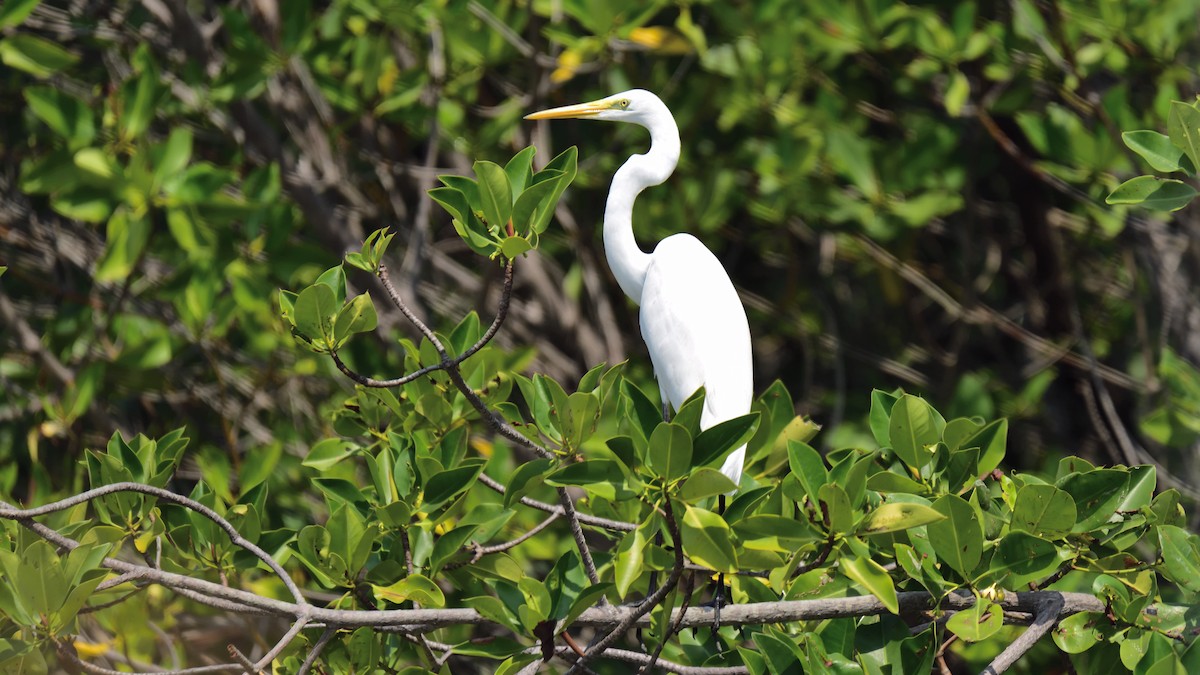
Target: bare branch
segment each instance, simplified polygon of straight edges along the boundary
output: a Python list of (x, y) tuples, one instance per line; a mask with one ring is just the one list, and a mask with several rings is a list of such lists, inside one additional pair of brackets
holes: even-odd
[(1048, 593), (1038, 598), (1038, 607), (1033, 624), (1019, 637), (1007, 646), (988, 666), (983, 672), (983, 675), (997, 675), (1004, 672), (1029, 650), (1056, 625), (1063, 614), (1066, 594), (1054, 594)]

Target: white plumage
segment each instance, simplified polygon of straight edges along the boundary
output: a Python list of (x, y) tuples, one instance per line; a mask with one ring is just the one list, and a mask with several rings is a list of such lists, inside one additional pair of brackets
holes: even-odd
[[(639, 248), (632, 232), (633, 201), (644, 188), (660, 184), (670, 176), (678, 161), (680, 145), (677, 127), (670, 112), (658, 97), (644, 90), (630, 90), (590, 103), (552, 109), (529, 115), (526, 119), (586, 118), (637, 123), (651, 131), (651, 149), (644, 154), (634, 154), (615, 174), (607, 201), (604, 220), (605, 251), (611, 270), (625, 293), (640, 306), (641, 329), (663, 397), (676, 410), (702, 385), (707, 393), (700, 424), (703, 429), (750, 412), (752, 396), (752, 361), (750, 335), (744, 308), (724, 267), (706, 246), (690, 234), (675, 234), (661, 241), (650, 255)], [(721, 471), (735, 483), (740, 483), (745, 451), (744, 445), (728, 455)]]

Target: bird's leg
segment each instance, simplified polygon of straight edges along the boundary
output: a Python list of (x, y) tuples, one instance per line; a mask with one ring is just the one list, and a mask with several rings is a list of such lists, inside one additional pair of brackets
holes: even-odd
[[(724, 602), (724, 573), (718, 572), (716, 584), (716, 588), (714, 592), (714, 622), (712, 630), (713, 636), (716, 639), (720, 626), (720, 615), (722, 606)], [(723, 516), (726, 509), (726, 495), (722, 494), (718, 498), (718, 513)]]

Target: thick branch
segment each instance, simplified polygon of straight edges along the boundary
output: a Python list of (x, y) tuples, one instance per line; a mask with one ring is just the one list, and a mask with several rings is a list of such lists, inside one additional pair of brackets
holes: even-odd
[(1026, 653), (1057, 624), (1064, 613), (1065, 594), (1045, 594), (1037, 599), (1038, 608), (1033, 624), (1019, 637), (1007, 646), (988, 666), (981, 675), (997, 675), (1004, 672)]

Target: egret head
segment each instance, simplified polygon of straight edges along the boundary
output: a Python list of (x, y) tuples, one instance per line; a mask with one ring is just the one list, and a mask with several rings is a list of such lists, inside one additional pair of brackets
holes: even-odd
[(653, 93), (640, 89), (633, 89), (590, 102), (550, 109), (529, 114), (524, 118), (530, 120), (575, 118), (630, 122), (650, 127), (652, 123), (665, 117), (670, 118), (670, 114), (664, 103)]

